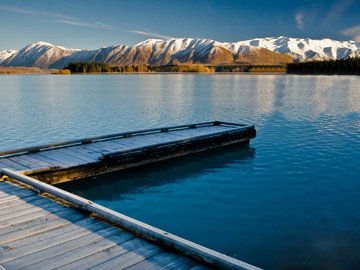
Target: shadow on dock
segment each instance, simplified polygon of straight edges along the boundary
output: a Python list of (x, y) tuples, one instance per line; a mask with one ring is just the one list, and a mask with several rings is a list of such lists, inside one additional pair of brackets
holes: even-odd
[(118, 199), (118, 192), (113, 193), (114, 198), (111, 198), (112, 194), (109, 190), (116, 190), (124, 194), (133, 192), (148, 187), (159, 186), (181, 181), (184, 179), (203, 174), (210, 170), (220, 170), (229, 166), (233, 163), (237, 163), (241, 162), (248, 163), (255, 157), (256, 149), (247, 144), (237, 144), (210, 150), (205, 152), (197, 153), (168, 160), (157, 163), (154, 163), (111, 173), (101, 175), (96, 177), (86, 178), (80, 180), (58, 184), (57, 187), (77, 194), (83, 197), (91, 198), (91, 200), (107, 200)]

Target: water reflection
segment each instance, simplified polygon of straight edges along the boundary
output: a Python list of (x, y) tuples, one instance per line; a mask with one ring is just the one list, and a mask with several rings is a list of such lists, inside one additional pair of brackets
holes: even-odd
[(140, 167), (76, 181), (59, 184), (58, 187), (71, 191), (91, 200), (114, 201), (123, 199), (126, 194), (142, 193), (147, 192), (149, 188), (171, 184), (196, 177), (198, 175), (202, 175), (215, 170), (220, 171), (234, 163), (248, 162), (255, 157), (255, 148), (248, 145), (237, 144), (230, 146), (211, 150), (204, 153), (198, 153)]
[[(360, 78), (356, 76), (305, 76), (253, 75), (171, 75), (155, 74), (157, 75), (81, 76), (19, 76), (3, 77), (0, 83), (0, 97), (2, 136), (0, 143), (0, 150), (80, 137), (100, 135), (130, 130), (218, 119), (228, 121), (252, 123), (260, 126), (270, 120), (273, 114), (280, 114), (292, 121), (314, 121), (324, 115), (335, 117), (339, 115), (360, 114)], [(355, 124), (360, 120), (358, 115)]]

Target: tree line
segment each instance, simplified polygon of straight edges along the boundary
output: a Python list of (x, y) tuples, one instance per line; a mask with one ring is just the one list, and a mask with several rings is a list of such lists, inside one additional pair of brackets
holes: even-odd
[(74, 63), (69, 63), (63, 70), (68, 70), (72, 73), (105, 73), (109, 72), (116, 73), (149, 72), (213, 72), (215, 71), (214, 67), (209, 66), (197, 65), (171, 65), (161, 66), (139, 65), (128, 65), (124, 66), (114, 65), (110, 65), (106, 63), (94, 62), (78, 62)]
[(350, 58), (350, 57), (345, 59), (335, 60), (314, 61), (298, 63), (293, 63), (287, 64), (287, 73), (306, 74), (343, 74), (356, 75), (360, 75), (360, 57)]
[(143, 65), (128, 65), (124, 66), (114, 65), (110, 65), (106, 63), (94, 62), (75, 62), (67, 65), (64, 69), (72, 73), (108, 73), (106, 72), (115, 73), (130, 73), (137, 72), (141, 73), (154, 72), (192, 72), (201, 73), (224, 72), (285, 72), (285, 66), (275, 65), (220, 65), (216, 66), (196, 64), (168, 65), (159, 66)]

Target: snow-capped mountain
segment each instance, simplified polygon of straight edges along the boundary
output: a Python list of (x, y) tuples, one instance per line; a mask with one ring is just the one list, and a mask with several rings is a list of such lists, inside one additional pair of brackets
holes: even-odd
[(340, 41), (329, 39), (315, 40), (308, 38), (291, 38), (282, 36), (277, 38), (258, 38), (234, 43), (238, 46), (248, 45), (261, 48), (265, 48), (272, 51), (289, 55), (296, 61), (322, 60), (337, 59), (342, 59), (348, 57), (356, 57), (360, 56), (360, 42), (350, 41)]
[(184, 39), (170, 39), (166, 40), (150, 39), (132, 46), (113, 46), (91, 51), (80, 51), (61, 59), (49, 67), (53, 68), (57, 68), (65, 66), (71, 62), (88, 61), (103, 62), (115, 65), (137, 65), (142, 64), (159, 65), (192, 64), (210, 64), (214, 65), (221, 64), (253, 63), (264, 64), (287, 63), (292, 61), (291, 57), (277, 53), (247, 45), (241, 46), (241, 49), (233, 52), (228, 50), (220, 43), (216, 41), (205, 39), (194, 39), (186, 38)]
[(121, 45), (102, 48), (95, 50), (84, 50), (70, 49), (44, 42), (33, 43), (18, 51), (6, 51), (0, 52), (0, 65), (7, 66), (28, 66), (46, 68), (61, 68), (72, 62), (87, 62), (91, 61), (102, 62), (117, 65), (133, 65), (144, 64), (157, 65), (180, 64), (242, 64), (246, 63), (257, 64), (272, 64), (287, 63), (293, 61), (304, 61), (324, 59), (340, 59), (352, 56), (360, 56), (360, 42), (350, 41), (339, 41), (328, 39), (318, 40), (282, 37), (276, 38), (257, 38), (233, 43), (213, 41), (209, 39), (175, 38), (165, 40), (159, 39), (149, 39), (132, 46)]
[(15, 50), (4, 50), (6, 51), (1, 51), (0, 54), (0, 66), (5, 60), (10, 59), (18, 52)]
[(49, 43), (40, 41), (30, 44), (17, 52), (16, 52), (10, 57), (2, 61), (1, 65), (10, 66), (24, 66), (31, 67), (48, 68), (52, 64), (60, 59), (64, 57), (72, 54), (78, 51), (74, 49), (68, 49), (64, 47), (60, 46), (56, 46)]

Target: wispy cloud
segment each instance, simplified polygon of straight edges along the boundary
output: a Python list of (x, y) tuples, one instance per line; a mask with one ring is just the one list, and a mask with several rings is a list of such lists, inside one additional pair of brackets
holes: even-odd
[(301, 30), (304, 30), (304, 22), (305, 12), (303, 11), (298, 11), (297, 13), (296, 11), (294, 18), (296, 25), (297, 28)]
[(353, 40), (358, 41), (360, 41), (360, 25), (356, 25), (354, 26), (353, 26), (349, 28), (342, 30), (341, 33), (347, 36), (350, 36)]
[(144, 36), (150, 37), (154, 37), (164, 39), (168, 39), (172, 38), (172, 36), (164, 35), (159, 33), (143, 31), (139, 30), (123, 30), (126, 32), (132, 33)]
[(93, 22), (83, 21), (77, 18), (62, 14), (58, 13), (44, 11), (42, 10), (38, 10), (25, 8), (21, 8), (5, 5), (1, 5), (0, 3), (0, 10), (3, 10), (26, 15), (40, 17), (52, 18), (52, 20), (58, 23), (66, 24), (75, 26), (93, 28), (109, 28), (112, 26), (99, 22)]
[(55, 19), (54, 21), (58, 22), (59, 23), (71, 25), (83, 27), (94, 28), (111, 28), (111, 26), (103, 23), (97, 22), (87, 22), (81, 21), (77, 19), (73, 18), (74, 19)]

